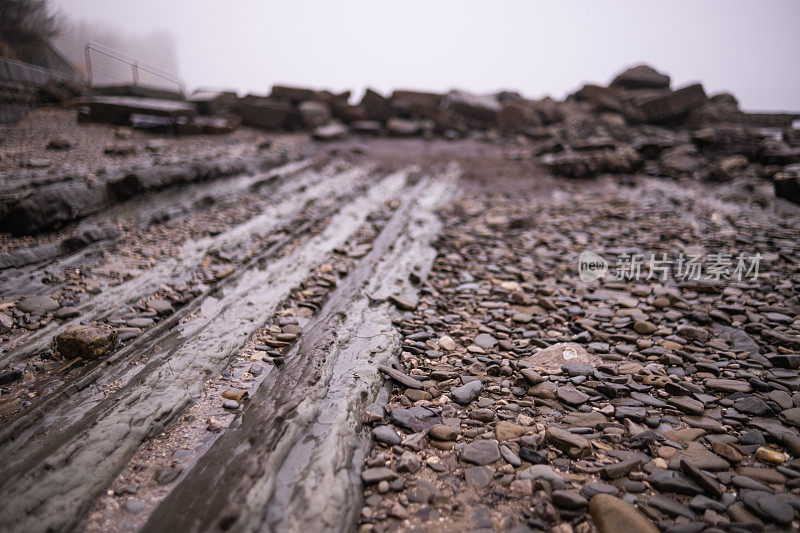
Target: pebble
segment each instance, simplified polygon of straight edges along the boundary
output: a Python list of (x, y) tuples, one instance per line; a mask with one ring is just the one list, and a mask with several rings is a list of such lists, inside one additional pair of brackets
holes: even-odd
[(591, 445), (587, 439), (577, 434), (561, 428), (555, 427), (549, 427), (546, 431), (545, 436), (550, 443), (568, 455), (573, 458), (579, 458), (588, 456), (592, 454), (592, 449)]
[(650, 533), (659, 533), (658, 527), (632, 505), (616, 497), (605, 494), (598, 494), (589, 501), (589, 509), (595, 526), (600, 533), (619, 533), (623, 532)]
[(489, 440), (479, 440), (468, 443), (461, 449), (461, 459), (466, 462), (472, 463), (481, 466), (490, 464), (501, 459), (499, 448), (497, 443)]
[(479, 395), (483, 387), (480, 380), (475, 380), (455, 388), (450, 391), (451, 398), (456, 402), (462, 405), (467, 405), (476, 399)]
[(59, 308), (58, 302), (52, 298), (45, 296), (30, 296), (22, 300), (17, 304), (17, 308), (25, 313), (41, 315)]
[(400, 444), (402, 439), (394, 429), (385, 425), (384, 425), (374, 427), (372, 431), (373, 437), (376, 441), (392, 446)]

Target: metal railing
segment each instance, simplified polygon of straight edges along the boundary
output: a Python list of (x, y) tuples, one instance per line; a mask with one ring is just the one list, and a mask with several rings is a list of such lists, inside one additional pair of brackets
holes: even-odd
[(7, 79), (26, 83), (30, 83), (39, 86), (44, 85), (49, 79), (54, 78), (66, 80), (72, 80), (79, 79), (73, 75), (69, 75), (63, 72), (15, 60), (0, 57), (0, 79)]
[[(139, 86), (139, 71), (146, 72), (176, 85), (181, 93), (185, 93), (185, 88), (183, 80), (174, 74), (166, 70), (146, 63), (130, 57), (120, 52), (95, 42), (88, 42), (85, 48), (86, 69), (90, 85), (94, 85), (94, 72), (119, 81), (125, 84)], [(115, 75), (97, 68), (92, 65), (91, 58), (91, 51), (111, 58), (131, 66), (132, 82), (118, 77)]]

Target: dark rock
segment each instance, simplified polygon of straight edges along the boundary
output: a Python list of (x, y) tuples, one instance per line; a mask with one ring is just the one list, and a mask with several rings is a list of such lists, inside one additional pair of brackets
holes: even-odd
[(21, 379), (23, 374), (20, 370), (16, 369), (0, 373), (0, 385), (6, 385), (12, 383)]
[(374, 440), (392, 446), (400, 444), (402, 439), (395, 430), (390, 427), (385, 425), (377, 426), (372, 430)]
[(775, 196), (794, 203), (800, 205), (800, 175), (791, 175), (787, 173), (780, 173), (773, 177), (773, 185)]
[(558, 507), (571, 510), (583, 509), (589, 504), (588, 500), (578, 493), (564, 490), (558, 490), (552, 492), (551, 497), (554, 504)]
[(768, 492), (753, 490), (745, 493), (742, 497), (742, 501), (749, 510), (761, 518), (770, 522), (774, 522), (783, 525), (790, 525), (796, 515), (792, 506), (774, 497), (774, 495)]
[(682, 516), (691, 520), (697, 517), (691, 509), (672, 498), (662, 495), (656, 495), (648, 500), (648, 504), (652, 507), (668, 514), (675, 516)]
[(423, 386), (421, 382), (393, 368), (383, 365), (379, 365), (378, 370), (392, 379), (402, 384), (407, 387), (415, 389), (423, 389)]
[(692, 480), (696, 483), (708, 494), (714, 497), (720, 497), (724, 491), (722, 487), (719, 483), (686, 460), (680, 460), (680, 469)]
[(592, 454), (592, 447), (587, 439), (577, 434), (561, 428), (553, 426), (547, 428), (545, 435), (548, 441), (554, 446), (573, 458), (578, 458), (585, 457)]
[(622, 477), (631, 472), (631, 471), (640, 467), (642, 463), (641, 459), (635, 458), (627, 459), (602, 467), (602, 476), (608, 479), (614, 479)]
[(482, 389), (482, 384), (480, 380), (474, 380), (454, 389), (450, 391), (451, 398), (456, 402), (462, 405), (467, 405), (478, 397)]
[(698, 485), (688, 479), (682, 474), (673, 470), (660, 469), (648, 476), (647, 480), (653, 487), (662, 492), (666, 492), (689, 495), (701, 494), (703, 491)]
[(694, 84), (661, 96), (655, 96), (639, 103), (638, 107), (643, 113), (647, 122), (654, 123), (665, 123), (685, 120), (690, 112), (705, 103), (708, 99), (701, 84)]
[(670, 83), (670, 76), (660, 73), (651, 67), (643, 64), (628, 69), (616, 76), (610, 85), (613, 87), (618, 87), (626, 89), (669, 89)]

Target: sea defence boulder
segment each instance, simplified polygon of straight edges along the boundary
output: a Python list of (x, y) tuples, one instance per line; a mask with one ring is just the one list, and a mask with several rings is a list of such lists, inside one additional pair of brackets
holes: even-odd
[(641, 89), (670, 89), (670, 76), (659, 72), (647, 65), (641, 64), (627, 69), (615, 77), (609, 86), (632, 90)]

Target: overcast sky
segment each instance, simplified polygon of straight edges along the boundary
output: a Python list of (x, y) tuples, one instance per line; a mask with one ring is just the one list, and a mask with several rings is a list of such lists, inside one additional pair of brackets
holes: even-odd
[(580, 87), (583, 82), (607, 83), (620, 68), (644, 61), (673, 76), (673, 88), (699, 79), (710, 93), (731, 90), (747, 110), (800, 110), (800, 0), (745, 1), (741, 0), (600, 1), (464, 0), (340, 1), (196, 0), (53, 0), (55, 7), (71, 18), (119, 28), (123, 32), (140, 36), (164, 28), (174, 35), (180, 72), (190, 88), (204, 86), (236, 88), (241, 92), (266, 93), (275, 82), (338, 90), (351, 89), (359, 96), (366, 85), (386, 92), (394, 87), (440, 90), (462, 88), (480, 93), (513, 88), (532, 98), (549, 94), (560, 98)]

